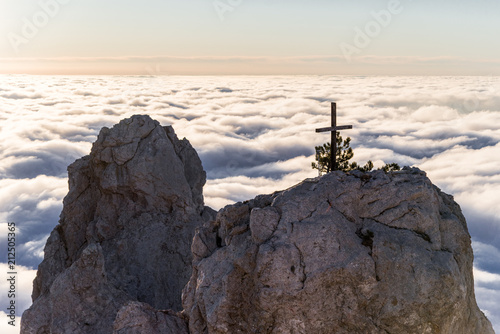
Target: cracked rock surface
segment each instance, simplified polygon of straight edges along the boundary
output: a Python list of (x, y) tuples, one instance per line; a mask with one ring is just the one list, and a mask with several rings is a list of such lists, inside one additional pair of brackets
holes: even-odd
[(192, 276), (183, 293), (184, 312), (189, 318), (189, 333), (445, 333), (454, 334), (493, 333), (492, 326), (476, 305), (473, 287), (472, 264), (473, 256), (465, 219), (452, 197), (441, 192), (420, 170), (406, 168), (402, 171), (387, 174), (381, 171), (363, 173), (356, 171), (351, 173), (335, 172), (316, 179), (309, 179), (287, 190), (226, 207), (219, 212), (216, 219), (197, 230), (192, 246), (194, 256)]
[(188, 333), (184, 319), (157, 310), (165, 309), (181, 311), (181, 292), (190, 277), (192, 257), (190, 247), (195, 228), (203, 223), (203, 218), (212, 216), (211, 209), (204, 208), (202, 190), (206, 176), (196, 152), (186, 140), (179, 140), (171, 127), (162, 127), (148, 116), (134, 116), (121, 122), (110, 129), (103, 127), (89, 154), (69, 166), (69, 192), (64, 201), (64, 206), (59, 223), (50, 235), (45, 248), (45, 257), (38, 269), (32, 296), (34, 303), (23, 315), (21, 333), (113, 333), (147, 333), (156, 328), (161, 332), (170, 333), (163, 329), (171, 325), (173, 333)]
[(204, 206), (202, 190), (206, 177), (197, 154), (187, 140), (179, 140), (171, 127), (163, 127), (147, 116), (132, 116), (109, 129), (103, 127), (89, 155), (69, 165), (69, 190), (59, 222), (47, 241), (44, 260), (39, 266), (33, 289), (33, 305), (22, 316), (21, 333), (207, 334), (268, 333), (368, 333), (397, 334), (401, 333), (492, 334), (492, 326), (476, 305), (473, 287), (471, 242), (464, 217), (452, 197), (441, 192), (420, 170), (407, 168), (399, 172), (334, 172), (317, 179), (309, 179), (287, 190), (228, 206), (217, 213)]

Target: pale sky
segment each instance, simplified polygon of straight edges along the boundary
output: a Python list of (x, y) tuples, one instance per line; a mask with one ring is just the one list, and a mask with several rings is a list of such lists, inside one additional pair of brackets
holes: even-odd
[(463, 0), (385, 0), (315, 0), (116, 0), (0, 0), (0, 73), (55, 74), (194, 74), (334, 74), (381, 75), (500, 75), (500, 43), (497, 36), (500, 31), (500, 0), (467, 1)]

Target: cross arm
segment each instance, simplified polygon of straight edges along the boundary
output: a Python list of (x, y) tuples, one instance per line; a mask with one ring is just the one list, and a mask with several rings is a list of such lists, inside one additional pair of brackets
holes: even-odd
[(316, 129), (316, 132), (326, 132), (337, 131), (341, 130), (352, 129), (352, 125), (345, 125), (347, 126), (343, 126), (329, 127)]

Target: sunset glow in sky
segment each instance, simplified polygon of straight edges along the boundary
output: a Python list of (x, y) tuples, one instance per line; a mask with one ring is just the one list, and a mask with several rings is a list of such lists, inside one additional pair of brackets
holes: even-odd
[(459, 0), (430, 1), (392, 0), (333, 1), (265, 0), (150, 0), (143, 2), (128, 0), (15, 0), (0, 0), (0, 73), (51, 74), (138, 74), (142, 75), (189, 74), (327, 74), (398, 75), (500, 75), (500, 45), (496, 36), (500, 28), (500, 1), (492, 0), (469, 1)]

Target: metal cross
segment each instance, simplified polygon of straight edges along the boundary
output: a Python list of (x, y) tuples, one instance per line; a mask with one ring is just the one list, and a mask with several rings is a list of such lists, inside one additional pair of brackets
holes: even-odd
[(341, 130), (352, 129), (352, 125), (341, 126), (337, 126), (336, 121), (336, 103), (332, 101), (331, 106), (331, 127), (315, 129), (317, 133), (322, 132), (331, 132), (331, 156), (330, 171), (337, 170), (336, 156), (337, 148), (337, 144), (336, 139), (337, 135), (337, 131)]

